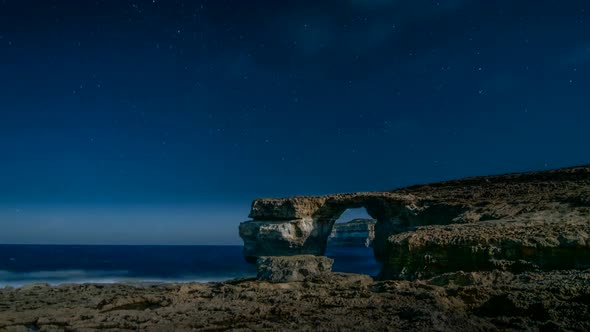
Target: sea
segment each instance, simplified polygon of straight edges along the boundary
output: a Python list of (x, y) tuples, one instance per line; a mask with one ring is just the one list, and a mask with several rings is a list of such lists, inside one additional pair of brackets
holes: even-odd
[[(72, 283), (134, 283), (147, 284), (189, 282), (211, 282), (256, 276), (256, 269), (254, 265), (246, 263), (242, 254), (243, 246), (164, 246), (74, 245), (0, 245), (0, 287), (19, 287), (34, 283), (47, 283), (53, 285)], [(334, 259), (333, 271), (377, 275), (381, 267), (374, 258), (372, 248), (330, 247), (325, 254)]]

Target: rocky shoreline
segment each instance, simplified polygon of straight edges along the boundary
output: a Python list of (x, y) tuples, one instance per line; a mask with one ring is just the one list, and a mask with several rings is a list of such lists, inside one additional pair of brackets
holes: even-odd
[(38, 284), (15, 289), (0, 289), (0, 331), (188, 331), (284, 331), (288, 330), (299, 331), (484, 331), (507, 330), (552, 331), (562, 330), (590, 331), (590, 271), (574, 271), (530, 272), (519, 274), (498, 271), (469, 273), (463, 272), (445, 273), (429, 279), (416, 281), (401, 280), (377, 281), (368, 276), (349, 274), (325, 273), (311, 276), (299, 282), (277, 283), (247, 279), (219, 283), (197, 284), (133, 285), (116, 284), (100, 285), (96, 284), (51, 286)]
[[(590, 165), (550, 171), (473, 178), (404, 188), (388, 192), (342, 194), (325, 196), (258, 199), (253, 202), (249, 220), (240, 224), (245, 259), (258, 265), (258, 278), (203, 284), (126, 285), (31, 285), (17, 289), (0, 288), (0, 331), (84, 331), (105, 330), (186, 331), (260, 331), (486, 331), (509, 330), (550, 331), (590, 331)], [(380, 275), (375, 277), (330, 272), (333, 261), (323, 255), (335, 221), (346, 209), (364, 207), (375, 220), (373, 249), (376, 257), (384, 265)]]

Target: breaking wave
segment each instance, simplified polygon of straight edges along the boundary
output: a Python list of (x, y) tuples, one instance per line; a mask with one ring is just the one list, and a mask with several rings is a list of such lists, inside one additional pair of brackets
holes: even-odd
[(129, 271), (122, 270), (112, 271), (104, 271), (92, 270), (88, 271), (82, 270), (40, 271), (32, 272), (16, 272), (0, 270), (0, 287), (21, 287), (25, 285), (39, 283), (45, 283), (51, 285), (93, 283), (104, 284), (117, 283), (140, 284), (176, 283), (191, 282), (202, 282), (200, 283), (229, 280), (234, 276), (223, 276), (221, 275), (216, 278), (204, 278), (197, 276), (188, 276), (172, 278), (156, 278), (147, 276), (143, 277), (135, 276), (130, 276)]

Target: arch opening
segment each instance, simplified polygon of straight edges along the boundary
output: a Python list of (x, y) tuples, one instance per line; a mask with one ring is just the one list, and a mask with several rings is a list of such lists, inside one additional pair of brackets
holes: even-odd
[(372, 244), (374, 237), (375, 226), (377, 221), (369, 215), (367, 211), (364, 207), (346, 209), (334, 222), (329, 236), (327, 242), (325, 255), (335, 260), (334, 261), (333, 272), (340, 272), (367, 274), (375, 276), (381, 271), (381, 265), (376, 259), (373, 251)]
[(340, 224), (349, 222), (356, 219), (361, 219), (370, 220), (374, 219), (374, 218), (370, 216), (366, 209), (367, 208), (361, 207), (359, 208), (349, 208), (343, 212), (335, 222), (335, 223)]

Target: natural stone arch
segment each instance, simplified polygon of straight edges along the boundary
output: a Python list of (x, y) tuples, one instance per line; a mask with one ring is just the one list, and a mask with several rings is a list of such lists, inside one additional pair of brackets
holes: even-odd
[(386, 192), (380, 193), (343, 194), (318, 197), (297, 197), (281, 199), (260, 199), (253, 202), (250, 217), (254, 219), (240, 224), (240, 235), (244, 241), (244, 255), (248, 261), (254, 262), (258, 256), (271, 256), (304, 254), (323, 255), (326, 249), (328, 238), (336, 221), (346, 209), (365, 208), (368, 214), (377, 221), (375, 228), (375, 236), (373, 247), (376, 259), (382, 262), (386, 257), (384, 250), (387, 238), (391, 235), (425, 224), (449, 224), (462, 213), (462, 208), (449, 205), (430, 204), (413, 196)]
[[(352, 195), (336, 199), (328, 199), (321, 208), (320, 207), (312, 217), (316, 224), (318, 232), (317, 238), (319, 249), (317, 254), (322, 255), (325, 253), (328, 238), (331, 233), (336, 220), (348, 209), (361, 208), (365, 208), (369, 216), (377, 221), (376, 228), (376, 235), (377, 244), (373, 243), (377, 258), (380, 255), (376, 254), (379, 250), (375, 248), (380, 246), (378, 238), (385, 236), (384, 231), (385, 230), (382, 226), (390, 221), (391, 212), (387, 205), (369, 197), (360, 199)], [(378, 226), (382, 229), (377, 231)], [(310, 241), (316, 241), (314, 238)]]
[(516, 270), (524, 268), (547, 269), (564, 268), (585, 269), (590, 266), (590, 218), (590, 165), (557, 170), (472, 178), (410, 187), (388, 192), (345, 194), (316, 197), (296, 197), (277, 199), (258, 199), (253, 202), (250, 216), (252, 220), (240, 224), (240, 235), (244, 241), (244, 255), (251, 263), (259, 256), (289, 256), (301, 254), (324, 255), (327, 239), (336, 220), (346, 209), (364, 207), (372, 218), (377, 220), (373, 245), (375, 258), (383, 264), (380, 278), (408, 278), (427, 277), (440, 273), (460, 270), (467, 271), (498, 269)]

